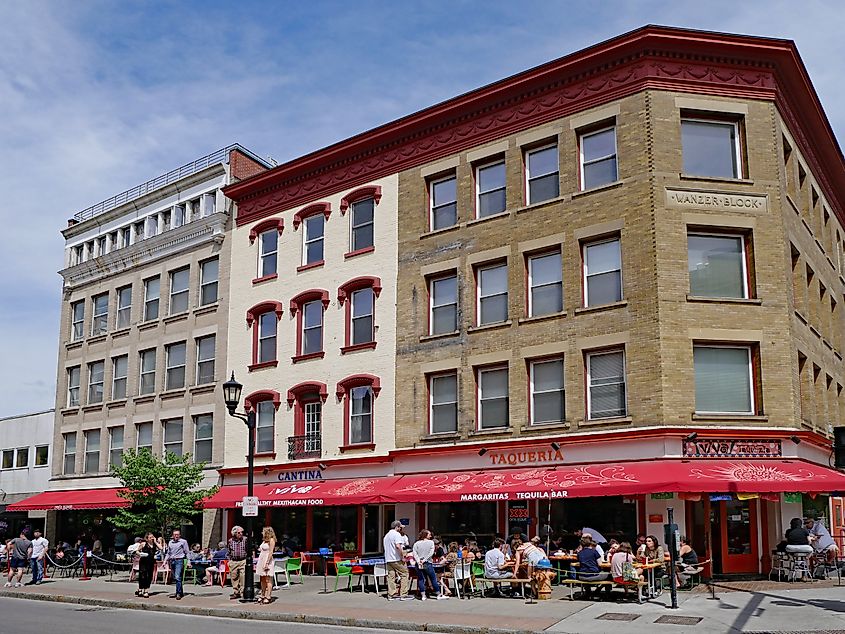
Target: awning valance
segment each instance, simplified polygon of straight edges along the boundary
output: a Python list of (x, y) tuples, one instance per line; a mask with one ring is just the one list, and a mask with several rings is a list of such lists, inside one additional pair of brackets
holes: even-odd
[[(391, 488), (398, 478), (394, 476), (367, 478), (326, 480), (295, 482), (263, 483), (254, 486), (254, 495), (259, 498), (259, 507), (313, 506), (328, 506), (369, 504), (389, 501)], [(242, 499), (247, 493), (247, 485), (226, 485), (204, 503), (205, 508), (239, 508), (242, 504)]]
[(129, 507), (130, 502), (117, 496), (118, 488), (108, 488), (104, 489), (87, 489), (60, 491), (47, 491), (7, 506), (7, 511), (56, 510), (97, 509)]

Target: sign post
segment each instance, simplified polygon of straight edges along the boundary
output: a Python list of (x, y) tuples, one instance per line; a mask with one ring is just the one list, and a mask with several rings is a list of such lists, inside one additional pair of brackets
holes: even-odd
[(673, 507), (667, 507), (667, 517), (668, 523), (664, 525), (664, 540), (669, 548), (670, 557), (669, 568), (671, 603), (671, 609), (678, 609), (677, 592), (677, 581), (675, 572), (678, 553), (679, 532), (678, 527), (674, 522)]
[(259, 500), (257, 496), (244, 496), (242, 500), (242, 515), (245, 517), (258, 517), (258, 512)]

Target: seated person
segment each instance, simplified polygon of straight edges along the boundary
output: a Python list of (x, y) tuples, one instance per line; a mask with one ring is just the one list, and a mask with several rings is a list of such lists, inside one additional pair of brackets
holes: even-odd
[(681, 547), (679, 551), (679, 561), (677, 567), (677, 582), (679, 586), (685, 585), (693, 575), (700, 573), (703, 569), (699, 564), (697, 553), (691, 546), (688, 539), (684, 536), (680, 536)]
[(813, 548), (810, 544), (809, 539), (809, 531), (802, 526), (802, 522), (800, 518), (793, 518), (790, 523), (790, 527), (785, 534), (786, 542), (785, 553), (794, 553), (813, 554)]
[(545, 553), (539, 546), (541, 539), (538, 535), (531, 539), (531, 540), (520, 545), (516, 552), (514, 570), (518, 576), (520, 573), (520, 566), (524, 564), (532, 566), (536, 566), (538, 562), (546, 557)]
[(228, 559), (228, 552), (225, 541), (220, 541), (217, 546), (217, 549), (213, 552), (211, 558), (213, 564), (206, 569), (205, 578), (205, 583), (207, 586), (211, 586), (213, 582), (213, 575), (220, 572), (222, 567), (221, 562)]
[(642, 570), (631, 567), (631, 570), (636, 579), (625, 579), (623, 572), (624, 565), (627, 563), (633, 564), (634, 559), (631, 546), (629, 542), (623, 542), (619, 544), (617, 549), (610, 558), (612, 579), (616, 583), (628, 583), (642, 579)]
[[(599, 554), (591, 537), (582, 534), (581, 541), (581, 549), (578, 553), (578, 559), (579, 565), (577, 575), (577, 580), (590, 582), (597, 581), (602, 581), (606, 580), (610, 577), (610, 573), (602, 571), (600, 567), (601, 556)], [(587, 594), (591, 592), (589, 588), (586, 588)], [(609, 591), (612, 586), (605, 586)]]
[(499, 537), (493, 541), (492, 548), (486, 552), (484, 561), (485, 569), (485, 578), (494, 579), (504, 579), (513, 577), (513, 574), (508, 568), (503, 550), (504, 543)]
[(188, 556), (189, 562), (199, 561), (203, 559), (203, 553), (201, 545), (198, 543), (192, 544), (192, 546)]
[(814, 520), (811, 516), (804, 519), (804, 527), (809, 533), (809, 541), (816, 554), (830, 560), (834, 559), (838, 550), (835, 542), (827, 529), (820, 520)]
[(583, 548), (583, 538), (586, 537), (590, 540), (590, 542), (598, 553), (601, 560), (605, 559), (604, 558), (604, 551), (602, 547), (597, 543), (595, 541), (592, 534), (588, 532), (582, 532), (581, 537), (582, 541), (581, 548)]
[(619, 550), (620, 544), (617, 540), (612, 538), (608, 544), (608, 549), (605, 555), (605, 560), (608, 561), (613, 557), (611, 556)]
[(661, 567), (655, 568), (655, 574), (661, 576), (665, 576), (665, 552), (663, 548), (659, 543), (657, 537), (651, 535), (647, 536), (644, 544), (638, 551), (637, 555), (649, 562), (661, 563)]

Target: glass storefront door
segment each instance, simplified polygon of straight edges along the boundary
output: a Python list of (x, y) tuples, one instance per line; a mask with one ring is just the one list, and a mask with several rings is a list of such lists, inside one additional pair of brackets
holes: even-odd
[(757, 503), (756, 498), (751, 500), (733, 500), (718, 502), (720, 516), (722, 569), (723, 573), (755, 573), (759, 571), (758, 548), (758, 533), (756, 513)]

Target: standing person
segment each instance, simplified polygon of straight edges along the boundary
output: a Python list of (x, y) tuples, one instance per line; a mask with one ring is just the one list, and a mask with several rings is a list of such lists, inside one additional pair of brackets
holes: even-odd
[(276, 543), (276, 536), (272, 527), (264, 527), (262, 534), (262, 542), (260, 546), (258, 560), (256, 566), (259, 575), (260, 583), (260, 593), (257, 602), (263, 604), (269, 604), (272, 599), (272, 592), (274, 577), (274, 564), (273, 555)]
[(138, 589), (134, 595), (145, 598), (149, 598), (149, 588), (151, 584), (156, 560), (156, 555), (159, 551), (158, 544), (153, 533), (147, 532), (143, 541), (138, 544), (134, 552), (138, 559)]
[(45, 557), (49, 546), (48, 540), (43, 537), (39, 529), (35, 529), (33, 535), (33, 539), (31, 543), (31, 552), (30, 559), (32, 570), (32, 580), (26, 585), (41, 584), (43, 578)]
[(426, 600), (426, 579), (430, 582), (433, 589), (438, 600), (449, 598), (441, 594), (441, 590), (432, 563), (432, 559), (434, 555), (434, 543), (431, 538), (432, 534), (429, 530), (423, 529), (419, 534), (418, 538), (413, 547), (413, 553), (417, 568), (418, 580), (418, 588), (420, 592), (421, 600)]
[(13, 587), (22, 587), (21, 580), (26, 569), (31, 550), (31, 543), (23, 530), (20, 536), (10, 541), (7, 548), (7, 552), (10, 562), (8, 580), (4, 587), (12, 587), (14, 579), (16, 574), (16, 580)]
[[(408, 593), (410, 583), (407, 567), (404, 560), (404, 549), (405, 541), (402, 533), (403, 527), (400, 521), (396, 520), (391, 523), (391, 527), (383, 539), (384, 554), (387, 571), (388, 595), (388, 600), (414, 600)], [(397, 595), (397, 586), (396, 579), (397, 575), (399, 579), (399, 590)]]
[(181, 531), (175, 528), (172, 533), (172, 539), (167, 543), (165, 561), (169, 561), (173, 576), (176, 583), (176, 591), (175, 598), (180, 601), (183, 596), (183, 573), (187, 558), (189, 557), (190, 549), (186, 540), (181, 537)]
[(245, 563), (247, 558), (246, 541), (243, 528), (239, 526), (234, 526), (231, 531), (232, 537), (227, 541), (227, 546), (229, 557), (229, 577), (233, 588), (233, 592), (229, 599), (237, 599), (241, 597), (244, 585)]

